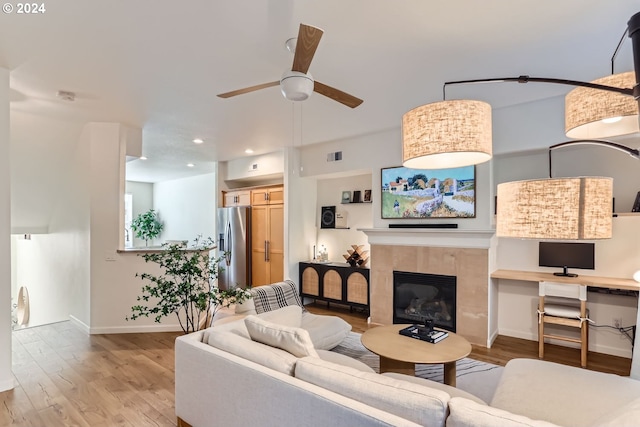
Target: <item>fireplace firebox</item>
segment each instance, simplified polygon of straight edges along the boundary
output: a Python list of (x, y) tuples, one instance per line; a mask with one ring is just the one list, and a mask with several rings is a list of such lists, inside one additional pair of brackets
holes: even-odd
[(438, 275), (409, 272), (393, 271), (393, 323), (423, 323), (427, 320), (432, 320), (435, 327), (436, 326), (456, 333), (456, 276)]

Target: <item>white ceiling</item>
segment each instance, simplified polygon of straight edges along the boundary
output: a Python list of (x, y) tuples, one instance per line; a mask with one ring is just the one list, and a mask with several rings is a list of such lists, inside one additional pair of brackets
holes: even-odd
[[(17, 134), (23, 142), (46, 140), (51, 149), (70, 145), (66, 139), (88, 121), (115, 121), (143, 128), (143, 152), (150, 160), (130, 162), (129, 179), (155, 181), (211, 171), (213, 161), (239, 158), (250, 147), (258, 154), (273, 151), (292, 144), (307, 145), (399, 127), (402, 114), (417, 105), (442, 99), (442, 85), (444, 81), (521, 75), (589, 80), (611, 73), (610, 59), (631, 15), (640, 11), (639, 0), (451, 0), (447, 1), (425, 0), (189, 0), (59, 0), (45, 1), (46, 13), (36, 15), (0, 14), (0, 66), (11, 69), (12, 113), (21, 120), (12, 120), (12, 142)], [(325, 32), (310, 68), (314, 78), (365, 100), (362, 105), (353, 110), (317, 94), (301, 104), (285, 100), (275, 87), (229, 99), (217, 98), (216, 94), (279, 79), (283, 71), (291, 68), (292, 56), (284, 47), (285, 40), (296, 35), (300, 22), (322, 28)], [(569, 87), (531, 83), (527, 85), (503, 84), (449, 87), (447, 98), (469, 98), (486, 100), (497, 108), (563, 94)], [(631, 40), (627, 39), (616, 62), (616, 72), (632, 70)], [(57, 90), (75, 91), (77, 100), (71, 104), (56, 98)], [(51, 121), (67, 122), (67, 129), (57, 135)], [(198, 136), (206, 142), (197, 146), (190, 141)], [(38, 118), (47, 118), (42, 127)]]

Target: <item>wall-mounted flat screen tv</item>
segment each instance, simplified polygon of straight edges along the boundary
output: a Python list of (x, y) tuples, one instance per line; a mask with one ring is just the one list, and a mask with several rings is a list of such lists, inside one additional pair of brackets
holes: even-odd
[(383, 219), (417, 219), (440, 218), (474, 218), (476, 202), (475, 191), (475, 165), (457, 168), (428, 170), (399, 167), (382, 168), (381, 173), (381, 214)]
[(563, 268), (563, 272), (555, 272), (554, 275), (561, 276), (576, 277), (577, 274), (568, 273), (568, 268), (589, 269), (593, 270), (595, 267), (595, 243), (544, 242), (539, 242), (539, 266)]

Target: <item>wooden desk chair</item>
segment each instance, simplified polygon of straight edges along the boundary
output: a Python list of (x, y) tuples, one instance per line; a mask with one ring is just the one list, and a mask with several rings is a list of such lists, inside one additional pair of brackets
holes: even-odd
[[(581, 365), (584, 369), (587, 364), (588, 338), (588, 311), (586, 307), (587, 289), (585, 285), (548, 282), (539, 282), (538, 330), (539, 350), (539, 358), (544, 359), (544, 339), (547, 338), (577, 343), (581, 346)], [(551, 334), (545, 334), (545, 324), (552, 324), (576, 328), (580, 330), (580, 338), (576, 338)]]

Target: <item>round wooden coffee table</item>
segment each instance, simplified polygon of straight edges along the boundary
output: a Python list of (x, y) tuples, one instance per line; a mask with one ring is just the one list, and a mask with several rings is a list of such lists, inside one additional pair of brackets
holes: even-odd
[(392, 325), (374, 327), (364, 332), (361, 337), (362, 344), (368, 349), (380, 356), (380, 373), (387, 372), (396, 372), (415, 376), (415, 364), (444, 364), (444, 383), (456, 387), (456, 362), (470, 354), (472, 345), (464, 338), (451, 332), (447, 338), (434, 344), (398, 334), (399, 330), (411, 325), (405, 324), (394, 324)]

